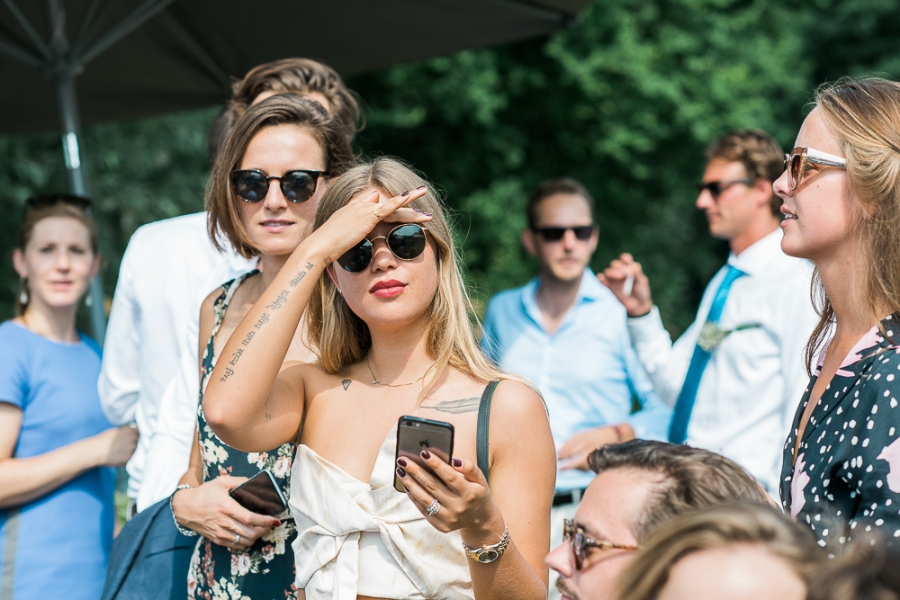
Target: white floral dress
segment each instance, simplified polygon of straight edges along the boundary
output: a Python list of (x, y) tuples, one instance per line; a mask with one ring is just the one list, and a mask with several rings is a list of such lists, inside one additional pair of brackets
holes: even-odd
[[(295, 582), (294, 556), (291, 545), (297, 534), (293, 519), (285, 515), (280, 518), (281, 524), (245, 551), (232, 551), (200, 537), (192, 558), (188, 579), (188, 597), (192, 599), (215, 600), (295, 600), (298, 594)], [(244, 280), (259, 272), (252, 271), (223, 285), (222, 292), (214, 304), (215, 323), (203, 357), (200, 404), (198, 408), (198, 436), (204, 468), (204, 482), (222, 475), (250, 477), (265, 468), (271, 471), (285, 496), (289, 498), (291, 465), (297, 446), (288, 443), (266, 452), (245, 453), (228, 446), (217, 437), (205, 420), (202, 409), (202, 397), (207, 380), (215, 365), (214, 342), (233, 294)]]

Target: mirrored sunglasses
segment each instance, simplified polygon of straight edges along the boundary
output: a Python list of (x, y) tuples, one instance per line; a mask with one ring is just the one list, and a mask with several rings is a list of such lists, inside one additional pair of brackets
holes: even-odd
[(268, 193), (271, 180), (278, 180), (282, 194), (289, 202), (300, 203), (309, 200), (316, 190), (318, 179), (326, 173), (321, 171), (311, 170), (293, 170), (285, 172), (282, 176), (269, 176), (257, 169), (249, 170), (231, 170), (231, 181), (236, 194), (245, 202), (254, 203), (262, 201)]
[(343, 254), (337, 261), (344, 270), (354, 274), (364, 271), (370, 265), (374, 255), (374, 241), (378, 239), (384, 239), (388, 248), (398, 259), (406, 261), (412, 260), (420, 256), (424, 251), (426, 244), (425, 228), (417, 224), (403, 224), (394, 228), (385, 236), (378, 236), (371, 239), (364, 239), (355, 246)]

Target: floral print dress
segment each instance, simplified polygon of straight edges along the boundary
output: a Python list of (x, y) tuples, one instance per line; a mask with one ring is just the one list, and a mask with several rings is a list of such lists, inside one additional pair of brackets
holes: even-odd
[[(295, 584), (294, 556), (291, 546), (297, 534), (293, 519), (287, 513), (279, 517), (281, 524), (246, 550), (233, 550), (213, 543), (201, 536), (194, 550), (188, 577), (188, 597), (192, 599), (215, 600), (296, 600), (298, 593)], [(222, 475), (250, 477), (265, 468), (271, 471), (285, 497), (289, 498), (291, 465), (296, 449), (294, 444), (287, 443), (267, 452), (245, 453), (228, 446), (217, 437), (205, 420), (202, 408), (202, 396), (209, 376), (215, 367), (214, 342), (233, 294), (243, 281), (259, 272), (252, 271), (223, 285), (221, 294), (214, 302), (215, 323), (202, 360), (201, 396), (198, 408), (198, 436), (204, 471), (204, 482)]]
[[(821, 545), (830, 549), (847, 541), (855, 531), (877, 531), (891, 544), (897, 544), (900, 537), (900, 347), (884, 337), (876, 326), (860, 339), (844, 360), (814, 408), (793, 461), (793, 451), (801, 417), (808, 404), (825, 358), (824, 352), (802, 399), (784, 449), (781, 490), (783, 508), (793, 519), (810, 527)], [(889, 338), (900, 341), (900, 323), (895, 315), (884, 320), (881, 324)]]

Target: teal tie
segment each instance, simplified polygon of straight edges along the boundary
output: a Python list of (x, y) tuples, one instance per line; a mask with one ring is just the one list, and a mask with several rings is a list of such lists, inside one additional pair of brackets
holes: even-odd
[[(683, 444), (687, 437), (687, 430), (703, 373), (711, 357), (711, 352), (701, 347), (699, 342), (695, 347), (685, 379), (683, 386), (676, 402), (669, 432), (669, 442), (676, 444)], [(734, 281), (746, 273), (728, 264), (728, 269), (716, 293), (707, 317), (707, 324), (717, 324), (720, 320), (731, 285)]]

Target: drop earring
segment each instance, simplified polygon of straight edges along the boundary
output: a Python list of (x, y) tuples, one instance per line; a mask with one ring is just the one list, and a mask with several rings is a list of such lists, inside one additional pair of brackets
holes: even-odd
[(20, 285), (21, 291), (19, 295), (19, 301), (20, 305), (27, 305), (29, 301), (29, 295), (27, 287), (27, 279), (22, 279)]
[(89, 308), (92, 307), (92, 296), (90, 292), (88, 292), (88, 293), (85, 297), (84, 304), (85, 302), (85, 306)]

